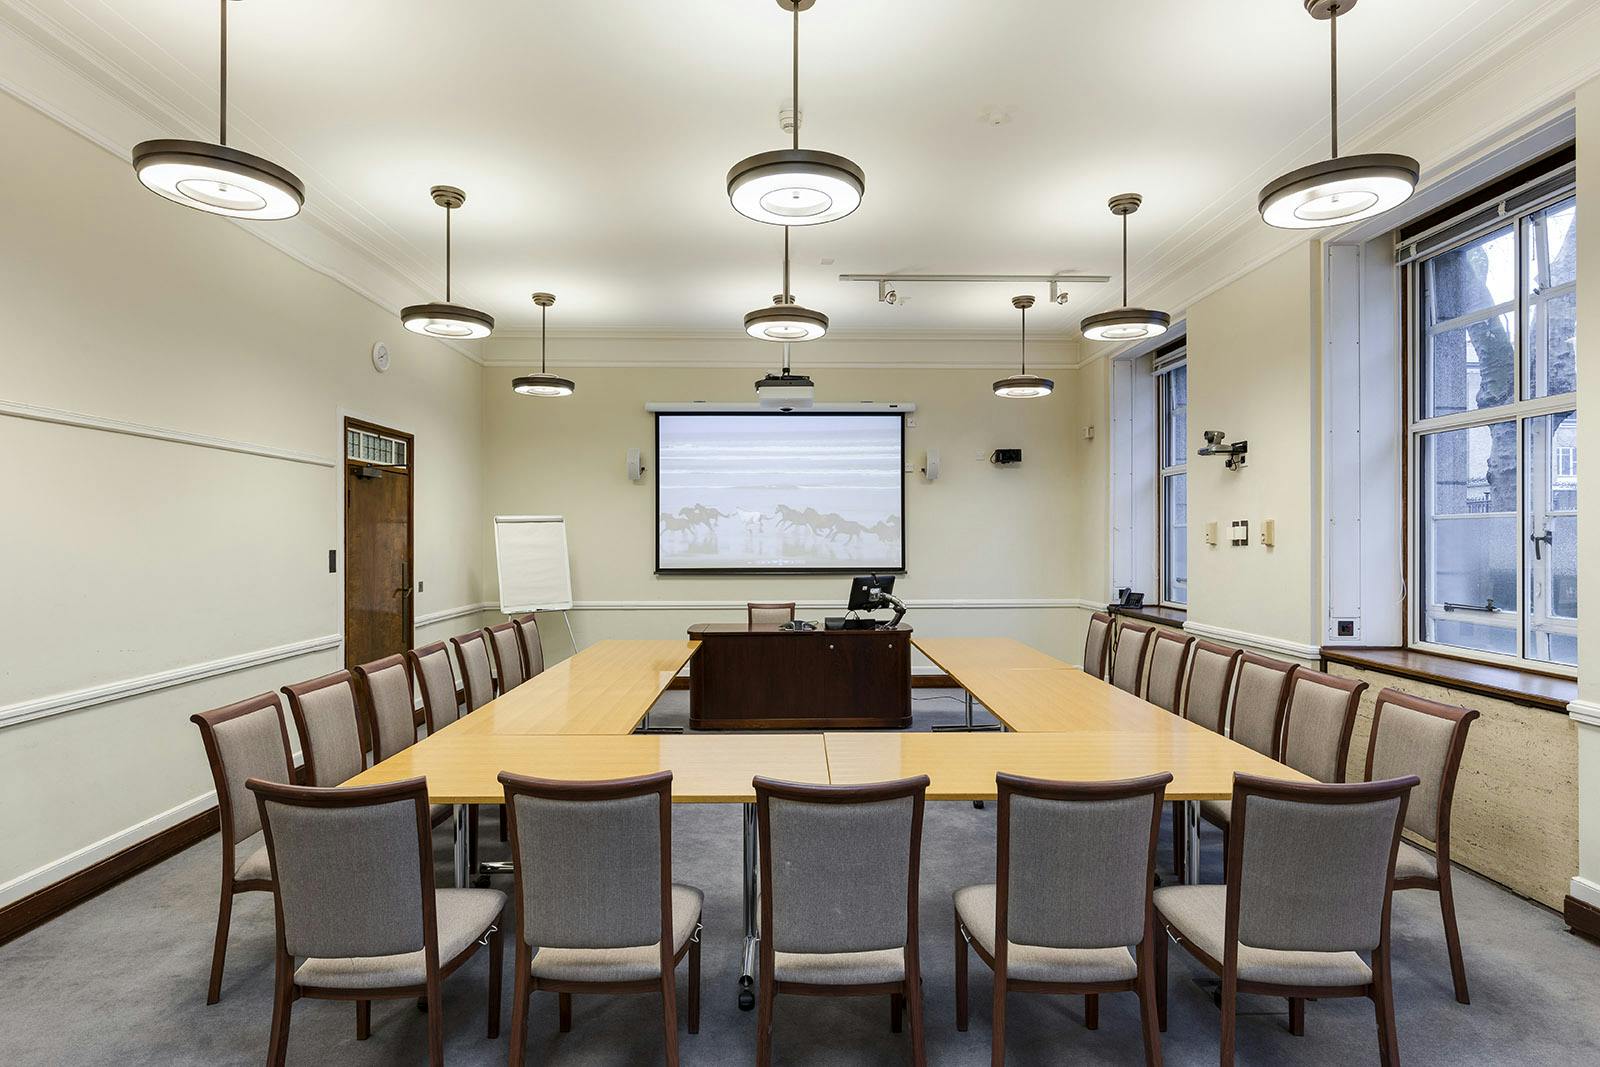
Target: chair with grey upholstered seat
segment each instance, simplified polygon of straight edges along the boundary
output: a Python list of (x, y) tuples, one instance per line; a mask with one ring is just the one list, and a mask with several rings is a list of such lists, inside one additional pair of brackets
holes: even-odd
[[(1226, 718), (1228, 737), (1270, 758), (1277, 759), (1281, 752), (1282, 730), (1288, 695), (1298, 665), (1249, 652), (1242, 651), (1229, 713)], [(1200, 803), (1199, 810), (1201, 819), (1223, 830), (1225, 854), (1231, 806), (1227, 800), (1207, 800)]]
[[(1409, 794), (1419, 781), (1415, 775), (1380, 782), (1347, 784), (1294, 783), (1236, 773), (1234, 777), (1226, 885), (1172, 885), (1154, 891), (1157, 922), (1200, 963), (1221, 978), (1221, 1065), (1234, 1063), (1238, 993), (1249, 993), (1288, 999), (1290, 1033), (1303, 1035), (1305, 1000), (1364, 996), (1374, 1003), (1382, 1064), (1399, 1067), (1391, 975), (1390, 916), (1396, 857)], [(1167, 937), (1156, 938), (1158, 1012), (1162, 1031), (1166, 1029)]]
[(926, 1062), (918, 933), (918, 901), (921, 835), (928, 776), (852, 786), (806, 785), (755, 777), (761, 889), (757, 1067), (770, 1065), (775, 998), (779, 993), (818, 996), (889, 996), (891, 1029), (900, 1033), (904, 1016), (909, 1016), (912, 1062), (919, 1067)]
[(992, 1063), (999, 1067), (1005, 1060), (1006, 994), (1012, 992), (1085, 995), (1085, 1025), (1097, 1029), (1099, 994), (1131, 990), (1139, 996), (1147, 1065), (1161, 1064), (1161, 1047), (1156, 1017), (1155, 954), (1152, 895), (1162, 804), (1170, 772), (1127, 781), (1081, 783), (1053, 782), (998, 773), (997, 882), (955, 891), (956, 1029), (968, 1030), (968, 945), (993, 970)]
[(1171, 630), (1159, 629), (1154, 632), (1148, 667), (1145, 698), (1151, 703), (1175, 714), (1180, 712), (1184, 674), (1194, 642), (1194, 638)]
[(536, 615), (532, 613), (513, 619), (522, 649), (527, 678), (532, 679), (543, 672), (545, 664), (542, 642), (538, 628)]
[(219, 1001), (231, 916), (232, 898), (237, 893), (273, 890), (271, 871), (256, 804), (245, 783), (252, 778), (288, 783), (294, 781), (291, 748), (281, 704), (275, 694), (265, 693), (227, 706), (193, 715), (190, 720), (199, 728), (216, 791), (222, 852), (221, 892), (207, 1002), (213, 1004)]
[[(393, 655), (370, 663), (356, 666), (353, 671), (358, 705), (366, 719), (372, 739), (372, 760), (374, 765), (395, 755), (416, 743), (416, 723), (410, 671), (405, 656)], [(451, 806), (435, 804), (431, 808), (431, 822), (436, 826), (452, 816)]]
[(407, 651), (406, 655), (421, 694), (427, 733), (431, 736), (457, 719), (461, 708), (448, 647), (442, 641)]
[(1114, 686), (1136, 696), (1142, 695), (1146, 660), (1154, 627), (1142, 624), (1123, 622), (1119, 626), (1109, 679)]
[[(1195, 640), (1190, 658), (1189, 670), (1184, 686), (1183, 717), (1217, 733), (1226, 733), (1228, 703), (1243, 651), (1204, 640)], [(1184, 881), (1187, 862), (1182, 804), (1174, 802), (1172, 806), (1172, 848), (1174, 871), (1179, 882)]]
[(340, 785), (365, 769), (365, 753), (361, 735), (363, 731), (351, 671), (341, 670), (315, 679), (282, 687), (301, 741), (304, 770), (303, 782), (310, 786), (331, 787)]
[(530, 997), (538, 990), (557, 992), (561, 1033), (572, 1029), (572, 994), (651, 993), (660, 995), (666, 1063), (678, 1065), (676, 967), (688, 956), (688, 1031), (699, 1032), (701, 890), (672, 882), (670, 771), (630, 779), (590, 782), (552, 781), (500, 773), (510, 825), (518, 912), (510, 1064), (521, 1065), (525, 1052)]
[(1083, 660), (1083, 670), (1096, 678), (1105, 679), (1112, 641), (1112, 620), (1110, 615), (1104, 612), (1096, 612), (1091, 615), (1086, 636)]
[(1292, 677), (1282, 732), (1281, 761), (1319, 782), (1346, 782), (1350, 742), (1361, 697), (1368, 687), (1366, 682), (1332, 675), (1299, 665)]
[(514, 621), (483, 629), (483, 634), (492, 651), (498, 680), (498, 692), (502, 695), (522, 684), (528, 677), (524, 662), (520, 636)]
[(495, 698), (496, 694), (491, 666), (490, 653), (483, 631), (479, 630), (448, 639), (455, 651), (460, 665), (467, 714), (475, 711)]
[(302, 998), (356, 1001), (357, 1040), (369, 1037), (372, 999), (426, 999), (430, 1063), (444, 1063), (442, 982), (486, 943), (490, 949), (488, 976), (488, 1038), (498, 1037), (502, 959), (501, 917), (506, 895), (496, 890), (436, 889), (426, 780), (415, 778), (384, 785), (334, 789), (287, 786), (251, 779), (277, 885), (274, 1003), (268, 1064), (285, 1063), (293, 1004)]
[(794, 620), (796, 609), (795, 602), (749, 602), (747, 606), (747, 622), (750, 627), (761, 626), (777, 626)]
[(1450, 858), (1450, 824), (1455, 784), (1471, 723), (1480, 715), (1478, 711), (1416, 697), (1393, 689), (1382, 689), (1376, 700), (1365, 771), (1368, 780), (1410, 773), (1422, 779), (1407, 813), (1405, 830), (1434, 843), (1435, 851), (1432, 855), (1403, 840), (1399, 847), (1395, 889), (1430, 889), (1438, 893), (1456, 1000), (1464, 1005), (1470, 1002), (1453, 899)]

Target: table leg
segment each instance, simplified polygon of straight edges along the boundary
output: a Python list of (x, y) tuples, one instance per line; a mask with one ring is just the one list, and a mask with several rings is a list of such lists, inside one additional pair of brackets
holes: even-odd
[(754, 986), (759, 942), (758, 895), (757, 818), (755, 805), (747, 802), (743, 807), (743, 891), (744, 941), (738, 1005), (741, 1011), (751, 1011), (755, 1002)]
[(992, 724), (978, 725), (974, 723), (974, 704), (973, 697), (970, 691), (964, 691), (964, 722), (959, 724), (941, 724), (932, 726), (932, 730), (937, 732), (952, 731), (977, 731), (1004, 730), (1003, 724)]
[(469, 884), (469, 869), (468, 844), (469, 840), (468, 815), (468, 805), (458, 803), (454, 808), (453, 828), (454, 832), (453, 848), (454, 852), (454, 885), (458, 888), (467, 888)]
[(1185, 836), (1186, 851), (1184, 883), (1190, 885), (1200, 884), (1200, 804), (1195, 801), (1186, 801), (1183, 805), (1184, 825), (1181, 829)]

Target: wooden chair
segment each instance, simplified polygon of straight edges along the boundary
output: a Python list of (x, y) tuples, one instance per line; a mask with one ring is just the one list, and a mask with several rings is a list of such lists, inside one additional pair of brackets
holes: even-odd
[(779, 625), (795, 620), (796, 603), (791, 602), (786, 603), (770, 602), (749, 602), (747, 606), (747, 623), (752, 628), (759, 625)]
[(315, 679), (283, 687), (302, 747), (304, 783), (311, 786), (335, 787), (360, 773), (366, 765), (352, 675), (350, 671), (342, 670)]
[[(1227, 723), (1227, 734), (1234, 740), (1270, 758), (1277, 759), (1281, 752), (1283, 723), (1290, 687), (1298, 665), (1245, 651), (1241, 656)], [(1226, 855), (1231, 804), (1227, 801), (1207, 800), (1200, 803), (1200, 815), (1203, 820), (1221, 829), (1224, 837), (1223, 851)]]
[(850, 786), (806, 785), (755, 777), (760, 865), (760, 973), (757, 1048), (757, 1067), (770, 1067), (774, 1006), (778, 993), (819, 996), (889, 996), (891, 1030), (900, 1032), (903, 1015), (909, 1015), (912, 1061), (918, 1067), (926, 1064), (919, 952), (918, 902), (921, 834), (928, 776), (897, 781)]
[(1004, 1067), (1006, 993), (1084, 994), (1086, 1027), (1097, 1029), (1099, 994), (1132, 990), (1139, 995), (1147, 1066), (1161, 1064), (1161, 1043), (1156, 1023), (1155, 940), (1152, 900), (1156, 851), (1165, 789), (1173, 775), (1165, 773), (1132, 780), (1088, 783), (1053, 782), (998, 773), (997, 883), (965, 887), (955, 892), (956, 1030), (968, 1030), (968, 945), (993, 971), (992, 1064)]
[(1299, 665), (1290, 684), (1290, 694), (1284, 718), (1281, 761), (1318, 781), (1336, 783), (1346, 782), (1350, 742), (1361, 697), (1368, 687), (1367, 683), (1320, 672)]
[[(1303, 1035), (1305, 1000), (1365, 996), (1374, 1003), (1382, 1064), (1399, 1065), (1391, 976), (1390, 915), (1397, 852), (1408, 798), (1417, 776), (1361, 784), (1306, 784), (1235, 774), (1226, 885), (1165, 886), (1153, 893), (1157, 922), (1199, 962), (1221, 978), (1221, 1065), (1230, 1067), (1235, 1059), (1237, 995), (1245, 992), (1288, 999), (1290, 1032)], [(1156, 938), (1158, 1014), (1162, 1031), (1166, 1031), (1167, 937)]]
[(264, 693), (227, 706), (193, 715), (191, 719), (199, 729), (217, 794), (221, 846), (221, 894), (206, 1004), (218, 1003), (230, 926), (232, 901), (236, 893), (274, 890), (269, 859), (254, 798), (245, 785), (251, 778), (288, 783), (294, 780), (291, 747), (281, 704), (275, 694)]
[(1094, 612), (1091, 617), (1086, 637), (1083, 664), (1084, 671), (1096, 678), (1104, 679), (1112, 640), (1112, 620), (1110, 614), (1103, 612)]
[(1180, 712), (1184, 674), (1194, 642), (1194, 638), (1169, 630), (1159, 629), (1154, 632), (1147, 677), (1146, 701), (1175, 714)]
[(1418, 775), (1422, 782), (1407, 813), (1405, 829), (1435, 844), (1433, 856), (1407, 842), (1400, 843), (1395, 886), (1396, 890), (1423, 889), (1438, 892), (1456, 999), (1461, 1005), (1470, 1003), (1453, 898), (1450, 858), (1450, 821), (1454, 791), (1469, 728), (1480, 712), (1412, 696), (1393, 689), (1384, 689), (1377, 696), (1365, 769), (1367, 780), (1407, 773)]
[(541, 990), (557, 993), (560, 1033), (572, 1030), (572, 994), (654, 993), (660, 996), (666, 1062), (673, 1067), (679, 1063), (675, 974), (678, 963), (688, 957), (688, 1032), (699, 1030), (701, 890), (672, 882), (671, 823), (671, 771), (634, 778), (591, 782), (551, 781), (500, 773), (510, 820), (518, 909), (513, 1019), (509, 1063), (524, 1063), (530, 995)]
[[(410, 672), (406, 657), (394, 655), (353, 668), (358, 705), (366, 718), (373, 738), (373, 764), (390, 758), (416, 743), (416, 724)], [(431, 825), (438, 826), (454, 814), (450, 805), (435, 804), (430, 807)]]
[(485, 705), (496, 696), (490, 664), (490, 655), (483, 631), (479, 630), (448, 639), (460, 663), (465, 698), (465, 709), (469, 713)]
[(421, 692), (426, 729), (430, 736), (456, 720), (460, 714), (457, 686), (448, 648), (444, 642), (437, 642), (407, 651), (406, 656)]
[(426, 781), (417, 778), (378, 786), (326, 789), (279, 785), (252, 779), (247, 785), (255, 792), (276, 882), (276, 972), (268, 1064), (285, 1064), (293, 1003), (302, 998), (356, 1001), (357, 1040), (370, 1035), (370, 1000), (426, 998), (430, 1063), (443, 1064), (443, 1019), (442, 982), (486, 943), (490, 950), (488, 977), (488, 1038), (498, 1037), (502, 959), (501, 915), (506, 897), (496, 890), (436, 889)]
[(1154, 626), (1124, 622), (1118, 626), (1117, 640), (1112, 659), (1110, 682), (1116, 687), (1137, 696), (1141, 695), (1143, 686), (1147, 651), (1148, 651)]
[[(1204, 640), (1195, 640), (1189, 670), (1184, 686), (1183, 717), (1217, 733), (1226, 733), (1228, 702), (1243, 651)], [(1179, 882), (1184, 880), (1187, 860), (1183, 805), (1174, 801), (1172, 808), (1172, 850), (1174, 871)]]
[(542, 642), (538, 628), (536, 615), (531, 613), (513, 620), (517, 627), (517, 632), (521, 645), (528, 679), (535, 677), (543, 672), (545, 665)]
[(528, 677), (521, 646), (521, 639), (514, 621), (483, 629), (484, 638), (492, 650), (499, 684), (499, 693), (503, 695), (524, 682)]

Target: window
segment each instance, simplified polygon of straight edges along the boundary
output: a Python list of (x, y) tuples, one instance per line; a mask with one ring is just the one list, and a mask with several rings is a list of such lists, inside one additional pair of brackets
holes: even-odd
[(1187, 448), (1187, 373), (1180, 349), (1177, 360), (1157, 367), (1158, 427), (1159, 545), (1161, 604), (1187, 606), (1187, 487), (1186, 470)]
[(347, 427), (347, 459), (357, 461), (389, 466), (406, 467), (407, 443), (403, 440), (360, 429)]
[(1406, 288), (1413, 355), (1410, 421), (1414, 534), (1411, 632), (1413, 642), (1515, 660), (1575, 666), (1577, 610), (1576, 289), (1576, 204), (1568, 178), (1555, 192), (1508, 207), (1408, 262)]

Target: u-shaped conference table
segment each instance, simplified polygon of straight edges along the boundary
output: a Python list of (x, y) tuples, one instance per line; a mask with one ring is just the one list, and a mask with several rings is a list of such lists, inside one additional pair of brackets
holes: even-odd
[(927, 774), (929, 801), (993, 800), (999, 771), (1057, 780), (1112, 780), (1170, 771), (1167, 799), (1184, 802), (1189, 879), (1199, 873), (1199, 800), (1230, 798), (1236, 771), (1305, 782), (1302, 773), (1133, 696), (1044, 653), (1009, 638), (912, 638), (915, 647), (966, 691), (968, 704), (978, 701), (1004, 725), (1006, 731), (635, 734), (658, 697), (695, 654), (698, 642), (679, 640), (601, 641), (346, 782), (354, 787), (425, 776), (432, 803), (455, 805), (455, 881), (466, 886), (478, 869), (467, 818), (470, 805), (503, 805), (500, 771), (563, 780), (612, 779), (672, 770), (674, 803), (742, 803), (744, 947), (739, 1006), (751, 1007), (759, 932), (754, 777), (759, 775), (807, 783), (857, 784)]

